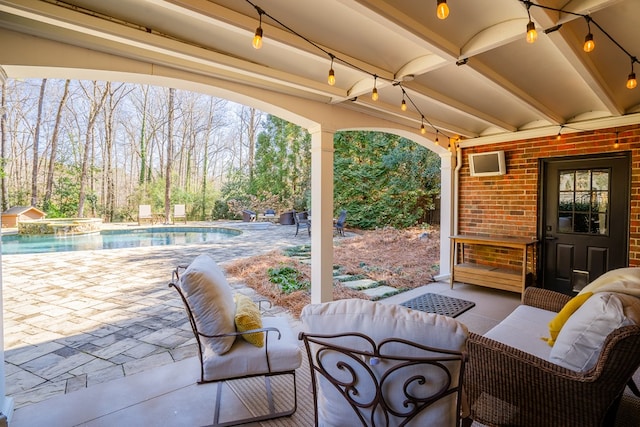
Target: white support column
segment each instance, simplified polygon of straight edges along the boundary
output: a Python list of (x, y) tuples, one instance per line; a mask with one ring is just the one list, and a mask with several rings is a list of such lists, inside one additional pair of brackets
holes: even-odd
[(311, 303), (319, 303), (333, 300), (333, 178), (334, 148), (333, 141), (334, 131), (329, 131), (319, 126), (310, 130), (311, 136), (311, 209), (312, 216), (311, 227)]
[[(5, 374), (4, 363), (4, 326), (3, 315), (4, 311), (3, 307), (2, 278), (2, 240), (0, 236), (0, 333), (0, 349), (3, 349), (0, 353), (0, 427), (6, 427), (13, 414), (14, 403), (13, 399), (6, 396)], [(6, 75), (3, 69), (0, 66), (0, 83), (6, 80)], [(4, 114), (0, 107), (0, 115)], [(0, 213), (0, 225), (1, 223), (1, 211)]]
[(441, 212), (440, 219), (440, 269), (439, 274), (434, 278), (437, 280), (445, 280), (449, 278), (451, 273), (450, 268), (450, 257), (451, 243), (449, 237), (454, 233), (454, 213), (457, 208), (453, 205), (456, 198), (454, 193), (456, 190), (454, 183), (452, 164), (453, 156), (449, 153), (441, 155), (441, 193), (440, 208)]

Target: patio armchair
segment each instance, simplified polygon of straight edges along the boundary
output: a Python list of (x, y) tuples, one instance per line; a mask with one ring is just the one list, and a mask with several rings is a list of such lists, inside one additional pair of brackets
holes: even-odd
[(175, 224), (175, 221), (179, 219), (183, 220), (185, 224), (187, 223), (186, 210), (186, 208), (184, 204), (178, 204), (174, 205), (173, 221)]
[(256, 212), (248, 210), (243, 210), (242, 213), (243, 218), (243, 222), (252, 222), (257, 220)]
[(337, 231), (340, 236), (344, 237), (345, 235), (344, 228), (346, 221), (346, 217), (347, 213), (346, 210), (341, 210), (340, 214), (334, 225), (336, 231)]
[(138, 220), (138, 225), (141, 225), (146, 222), (149, 222), (153, 224), (155, 218), (154, 217), (152, 213), (151, 205), (139, 205)]
[(296, 227), (295, 237), (298, 235), (300, 229), (306, 228), (310, 237), (311, 233), (311, 222), (308, 218), (307, 212), (299, 212), (293, 211), (293, 216)]
[(468, 334), (466, 327), (450, 317), (413, 310), (397, 305), (358, 299), (348, 299), (325, 303), (308, 305), (302, 310), (303, 331), (299, 335), (306, 348), (310, 366), (315, 412), (315, 426), (400, 426), (404, 425), (453, 427), (460, 425), (462, 416), (462, 381), (466, 357), (465, 344)]
[[(257, 305), (249, 298), (241, 294), (234, 295), (222, 271), (208, 255), (200, 255), (187, 266), (179, 266), (175, 269), (169, 286), (175, 288), (184, 304), (189, 322), (196, 339), (200, 364), (200, 383), (217, 382), (217, 387), (213, 426), (227, 426), (259, 421), (292, 415), (296, 410), (297, 399), (295, 371), (301, 364), (301, 351), (286, 318), (278, 316), (262, 316)], [(260, 376), (264, 378), (268, 412), (248, 418), (220, 422), (222, 388), (224, 381)], [(274, 399), (271, 381), (271, 377), (285, 377), (273, 385), (291, 387), (293, 395), (292, 403), (288, 398)]]
[[(626, 384), (633, 385), (632, 376), (640, 365), (640, 300), (634, 296), (608, 292), (592, 293), (574, 313), (572, 297), (552, 291), (533, 287), (526, 289), (522, 304), (498, 325), (483, 336), (471, 333), (467, 342), (469, 357), (464, 381), (473, 420), (490, 426), (609, 426), (614, 424), (617, 409)], [(553, 337), (548, 326), (564, 317), (566, 321), (559, 331), (552, 347), (540, 338)]]

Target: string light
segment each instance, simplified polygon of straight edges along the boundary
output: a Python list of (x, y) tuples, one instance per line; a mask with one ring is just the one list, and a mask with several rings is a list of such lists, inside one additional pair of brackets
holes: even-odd
[(334, 58), (335, 58), (333, 54), (330, 54), (331, 60), (331, 64), (328, 76), (328, 84), (332, 86), (334, 86), (336, 82), (335, 77), (335, 75), (333, 67)]
[(436, 13), (438, 18), (442, 20), (446, 19), (448, 17), (449, 13), (449, 8), (447, 4), (446, 0), (437, 0), (437, 6)]
[(376, 88), (377, 75), (374, 75), (374, 85), (372, 91), (371, 97), (373, 101), (377, 101), (379, 97), (377, 87)]
[[(588, 31), (583, 48), (585, 52), (592, 52), (595, 48), (595, 43), (591, 32), (590, 25), (592, 23), (615, 45), (631, 59), (631, 72), (628, 76), (626, 87), (633, 90), (637, 85), (636, 77), (633, 69), (634, 63), (639, 61), (636, 57), (632, 55), (606, 31), (590, 16), (558, 8), (533, 3), (529, 0), (518, 0), (526, 6), (529, 21), (527, 25), (527, 33), (526, 38), (528, 43), (533, 43), (537, 37), (535, 30), (535, 26), (531, 19), (530, 8), (532, 6), (550, 11), (562, 13), (585, 18), (588, 25)], [(562, 24), (544, 30), (546, 34), (558, 30)]]
[(626, 87), (629, 89), (633, 89), (637, 87), (637, 83), (636, 76), (634, 70), (634, 62), (637, 61), (635, 57), (634, 56), (631, 60), (631, 72), (628, 77), (628, 79), (626, 83)]
[(591, 33), (590, 24), (591, 19), (589, 16), (585, 16), (588, 26), (588, 33), (585, 38), (585, 42), (583, 48), (584, 51), (588, 53), (594, 50), (595, 46), (595, 43), (593, 39), (593, 34)]
[(440, 145), (439, 142), (439, 138), (438, 136), (439, 132), (436, 128), (436, 130), (435, 145), (439, 146)]
[(561, 125), (559, 130), (556, 136), (556, 140), (560, 140), (562, 136), (561, 133), (564, 126)]
[(527, 10), (529, 21), (528, 20), (527, 26), (526, 39), (527, 43), (533, 43), (536, 41), (537, 37), (537, 32), (535, 28), (535, 25), (531, 19), (530, 11), (531, 3), (532, 2), (526, 2)]
[(262, 46), (262, 41), (263, 31), (261, 25), (262, 20), (262, 16), (265, 12), (260, 8), (256, 6), (255, 7), (258, 12), (259, 16), (259, 25), (255, 32), (255, 34), (253, 39), (252, 44), (255, 49), (260, 49)]
[(614, 148), (619, 148), (619, 140), (618, 135), (619, 137), (619, 131), (616, 131), (616, 137), (614, 145)]
[[(352, 63), (345, 59), (339, 58), (322, 46), (316, 43), (293, 29), (253, 3), (251, 0), (244, 0), (249, 4), (256, 9), (259, 16), (259, 26), (256, 30), (253, 42), (254, 48), (259, 49), (262, 45), (262, 37), (263, 33), (261, 25), (263, 15), (267, 17), (292, 34), (305, 41), (331, 58), (331, 64), (327, 79), (328, 85), (335, 85), (335, 72), (333, 68), (333, 64), (336, 59), (345, 65), (361, 72), (371, 75), (374, 79), (374, 85), (371, 95), (373, 101), (377, 101), (379, 97), (377, 86), (377, 75), (364, 69), (360, 66)], [(408, 108), (409, 104), (421, 115), (421, 122), (420, 131), (422, 135), (426, 134), (425, 120), (432, 129), (438, 132), (437, 128), (425, 118), (418, 107), (407, 93), (403, 89), (399, 80), (380, 77), (390, 82), (395, 86), (400, 86), (403, 93), (403, 99), (400, 108), (405, 112)], [(448, 16), (449, 10), (445, 0), (439, 0), (438, 5)]]

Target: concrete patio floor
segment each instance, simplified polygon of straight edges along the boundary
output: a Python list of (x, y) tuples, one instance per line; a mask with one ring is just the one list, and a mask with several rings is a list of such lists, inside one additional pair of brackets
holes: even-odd
[[(194, 339), (186, 320), (183, 307), (174, 290), (167, 287), (173, 267), (181, 263), (187, 263), (200, 253), (206, 253), (223, 265), (230, 260), (260, 254), (273, 249), (309, 243), (309, 238), (303, 233), (294, 238), (295, 227), (274, 225), (259, 229), (250, 223), (233, 223), (235, 227), (243, 228), (244, 233), (227, 241), (201, 245), (173, 246), (31, 255), (3, 255), (6, 393), (15, 399), (16, 409), (10, 422), (11, 427), (36, 426), (191, 426), (212, 424), (216, 384), (196, 385), (199, 370)], [(384, 303), (401, 303), (428, 291), (473, 301), (477, 306), (457, 317), (473, 332), (484, 333), (500, 321), (520, 303), (519, 294), (460, 284), (451, 289), (448, 283), (436, 282), (420, 288), (384, 299)], [(226, 412), (240, 416), (249, 411), (237, 398), (222, 402)], [(287, 316), (295, 330), (300, 330), (300, 324), (276, 306), (271, 314)], [(241, 283), (231, 283), (237, 291), (249, 294), (254, 292)]]

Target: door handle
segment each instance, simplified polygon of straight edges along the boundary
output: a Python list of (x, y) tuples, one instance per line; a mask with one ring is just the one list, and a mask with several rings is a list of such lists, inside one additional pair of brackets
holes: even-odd
[(558, 238), (554, 236), (545, 236), (545, 240), (557, 240)]

